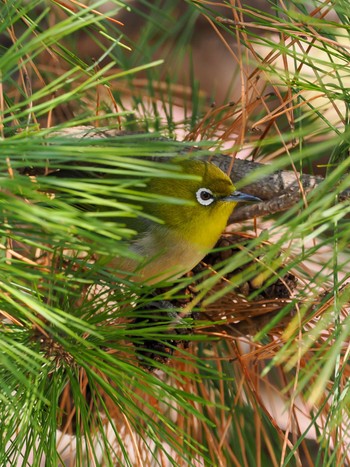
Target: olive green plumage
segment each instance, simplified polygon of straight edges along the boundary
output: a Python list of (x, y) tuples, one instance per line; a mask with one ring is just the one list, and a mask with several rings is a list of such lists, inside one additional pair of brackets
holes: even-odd
[(257, 198), (234, 191), (234, 187), (229, 177), (213, 164), (198, 160), (185, 160), (178, 163), (184, 173), (198, 177), (198, 180), (157, 178), (151, 178), (147, 185), (146, 191), (155, 195), (164, 196), (184, 200), (184, 204), (170, 204), (163, 201), (143, 204), (143, 211), (160, 220), (160, 224), (140, 217), (132, 224), (138, 233), (130, 245), (130, 250), (143, 258), (138, 262), (133, 259), (116, 259), (114, 263), (120, 269), (134, 273), (133, 280), (144, 281), (150, 284), (160, 280), (176, 278), (192, 269), (214, 246), (225, 227), (229, 217), (237, 203), (241, 201), (257, 201)]
[[(148, 199), (140, 202), (143, 212), (148, 215), (135, 218), (123, 218), (126, 226), (136, 231), (136, 235), (130, 240), (130, 257), (118, 257), (108, 264), (120, 276), (126, 276), (133, 280), (151, 284), (163, 280), (172, 280), (189, 271), (212, 249), (225, 228), (230, 215), (238, 201), (260, 201), (258, 198), (235, 191), (231, 179), (215, 165), (201, 160), (176, 159), (172, 160), (184, 174), (191, 176), (190, 178), (177, 178), (149, 177), (146, 187), (134, 189), (152, 195), (152, 200)], [(81, 179), (89, 175), (93, 179), (104, 179), (104, 174), (99, 165), (98, 170), (89, 172), (73, 168), (54, 171), (51, 176)], [(99, 206), (77, 204), (78, 209), (89, 210), (100, 209)], [(173, 203), (166, 202), (165, 198), (177, 201)], [(152, 217), (160, 222), (150, 220)]]

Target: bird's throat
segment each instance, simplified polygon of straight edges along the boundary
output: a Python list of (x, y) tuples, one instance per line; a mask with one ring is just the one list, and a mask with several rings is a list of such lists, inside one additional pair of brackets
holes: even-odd
[(140, 256), (140, 261), (130, 260), (123, 260), (119, 266), (129, 272), (134, 273), (133, 280), (149, 284), (153, 284), (160, 281), (174, 280), (192, 269), (195, 265), (199, 263), (209, 250), (213, 247), (212, 243), (203, 247), (190, 241), (182, 236), (180, 238), (164, 226), (157, 226), (157, 229), (150, 234), (142, 236), (133, 243), (132, 250)]

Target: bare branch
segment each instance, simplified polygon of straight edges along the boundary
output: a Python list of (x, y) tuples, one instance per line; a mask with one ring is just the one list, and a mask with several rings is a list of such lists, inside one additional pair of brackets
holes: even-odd
[[(260, 178), (255, 182), (245, 186), (243, 191), (261, 198), (264, 202), (251, 205), (244, 205), (235, 209), (230, 219), (231, 222), (237, 222), (261, 216), (268, 215), (287, 210), (299, 202), (302, 197), (302, 193), (299, 187), (302, 187), (304, 195), (308, 194), (317, 186), (324, 181), (324, 177), (304, 174), (298, 177), (293, 171), (282, 170), (278, 170), (269, 175)], [(231, 172), (231, 179), (235, 184), (253, 172), (265, 166), (262, 164), (236, 158), (233, 164), (233, 168)], [(211, 160), (227, 174), (231, 161), (231, 159), (223, 155), (215, 155)], [(339, 201), (343, 201), (350, 198), (350, 187), (339, 194)]]
[[(244, 191), (248, 193), (259, 197), (264, 200), (269, 200), (283, 194), (292, 193), (299, 190), (300, 181), (305, 190), (313, 189), (324, 180), (323, 177), (318, 177), (310, 175), (303, 175), (299, 177), (299, 182), (296, 174), (292, 171), (282, 170), (278, 170), (269, 175), (260, 178), (255, 182), (244, 187)], [(265, 166), (263, 164), (236, 158), (233, 164), (233, 168), (231, 172), (231, 178), (234, 184), (238, 182), (253, 172)], [(227, 174), (231, 163), (231, 159), (224, 155), (215, 155), (211, 160)]]
[[(230, 221), (237, 222), (286, 210), (298, 203), (302, 196), (310, 192), (322, 182), (324, 181), (324, 177), (304, 174), (300, 176), (293, 171), (279, 170), (268, 175), (260, 177), (254, 182), (244, 187), (244, 192), (257, 196), (263, 200), (263, 202), (251, 205), (247, 205), (236, 208)], [(115, 129), (97, 128), (86, 126), (80, 126), (61, 130), (50, 134), (50, 136), (68, 136), (76, 138), (88, 138), (99, 139), (115, 137), (131, 133), (126, 133)], [(264, 164), (254, 162), (236, 158), (231, 171), (231, 179), (235, 184), (243, 179), (248, 175), (264, 167)], [(228, 156), (221, 154), (217, 154), (211, 157), (211, 161), (224, 171), (228, 174), (232, 161)], [(339, 194), (339, 201), (350, 199), (350, 188)], [(189, 150), (193, 151), (193, 147), (189, 147)]]

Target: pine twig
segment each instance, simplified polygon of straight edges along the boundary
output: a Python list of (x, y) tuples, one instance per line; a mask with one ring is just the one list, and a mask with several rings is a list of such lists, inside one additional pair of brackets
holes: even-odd
[[(262, 202), (251, 205), (245, 205), (236, 208), (230, 220), (236, 222), (272, 214), (286, 210), (297, 204), (302, 197), (309, 193), (324, 181), (324, 177), (305, 174), (298, 176), (293, 171), (283, 170), (278, 170), (268, 175), (257, 178), (253, 183), (247, 184), (244, 188), (244, 192), (257, 196), (262, 199)], [(230, 170), (232, 159), (223, 154), (216, 154), (209, 159), (227, 173), (230, 171), (232, 180), (234, 184), (240, 181), (252, 173), (264, 167), (264, 164), (236, 158), (231, 171)], [(50, 134), (50, 136), (67, 136), (84, 139), (88, 138), (101, 139), (121, 136), (127, 134), (115, 129), (97, 128), (86, 126), (82, 126), (64, 129)], [(339, 201), (343, 201), (350, 198), (350, 187), (339, 194)], [(189, 146), (188, 150), (193, 152), (194, 148)]]

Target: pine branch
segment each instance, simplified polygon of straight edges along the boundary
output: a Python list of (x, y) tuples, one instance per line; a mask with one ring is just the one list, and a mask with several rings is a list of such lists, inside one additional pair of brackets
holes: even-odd
[[(260, 176), (253, 182), (244, 186), (244, 191), (250, 194), (257, 196), (264, 202), (237, 207), (234, 211), (230, 219), (233, 222), (238, 222), (275, 213), (284, 211), (292, 207), (324, 181), (324, 177), (305, 174), (300, 175), (292, 171), (286, 170), (278, 170), (268, 175)], [(230, 167), (233, 161), (227, 155), (221, 154), (217, 154), (211, 157), (211, 161), (227, 173), (230, 171), (232, 181), (236, 184), (256, 171), (260, 171), (266, 166), (263, 164), (237, 158), (236, 157), (231, 172)], [(112, 138), (129, 134), (115, 129), (97, 128), (86, 126), (82, 126), (64, 129), (50, 134), (50, 136), (60, 136), (86, 139), (87, 138), (99, 139)], [(350, 198), (350, 189), (345, 189), (339, 196), (339, 201), (343, 201)], [(193, 151), (194, 147), (188, 147), (188, 151)], [(160, 161), (165, 159), (154, 157)], [(150, 137), (153, 141), (158, 138)]]

